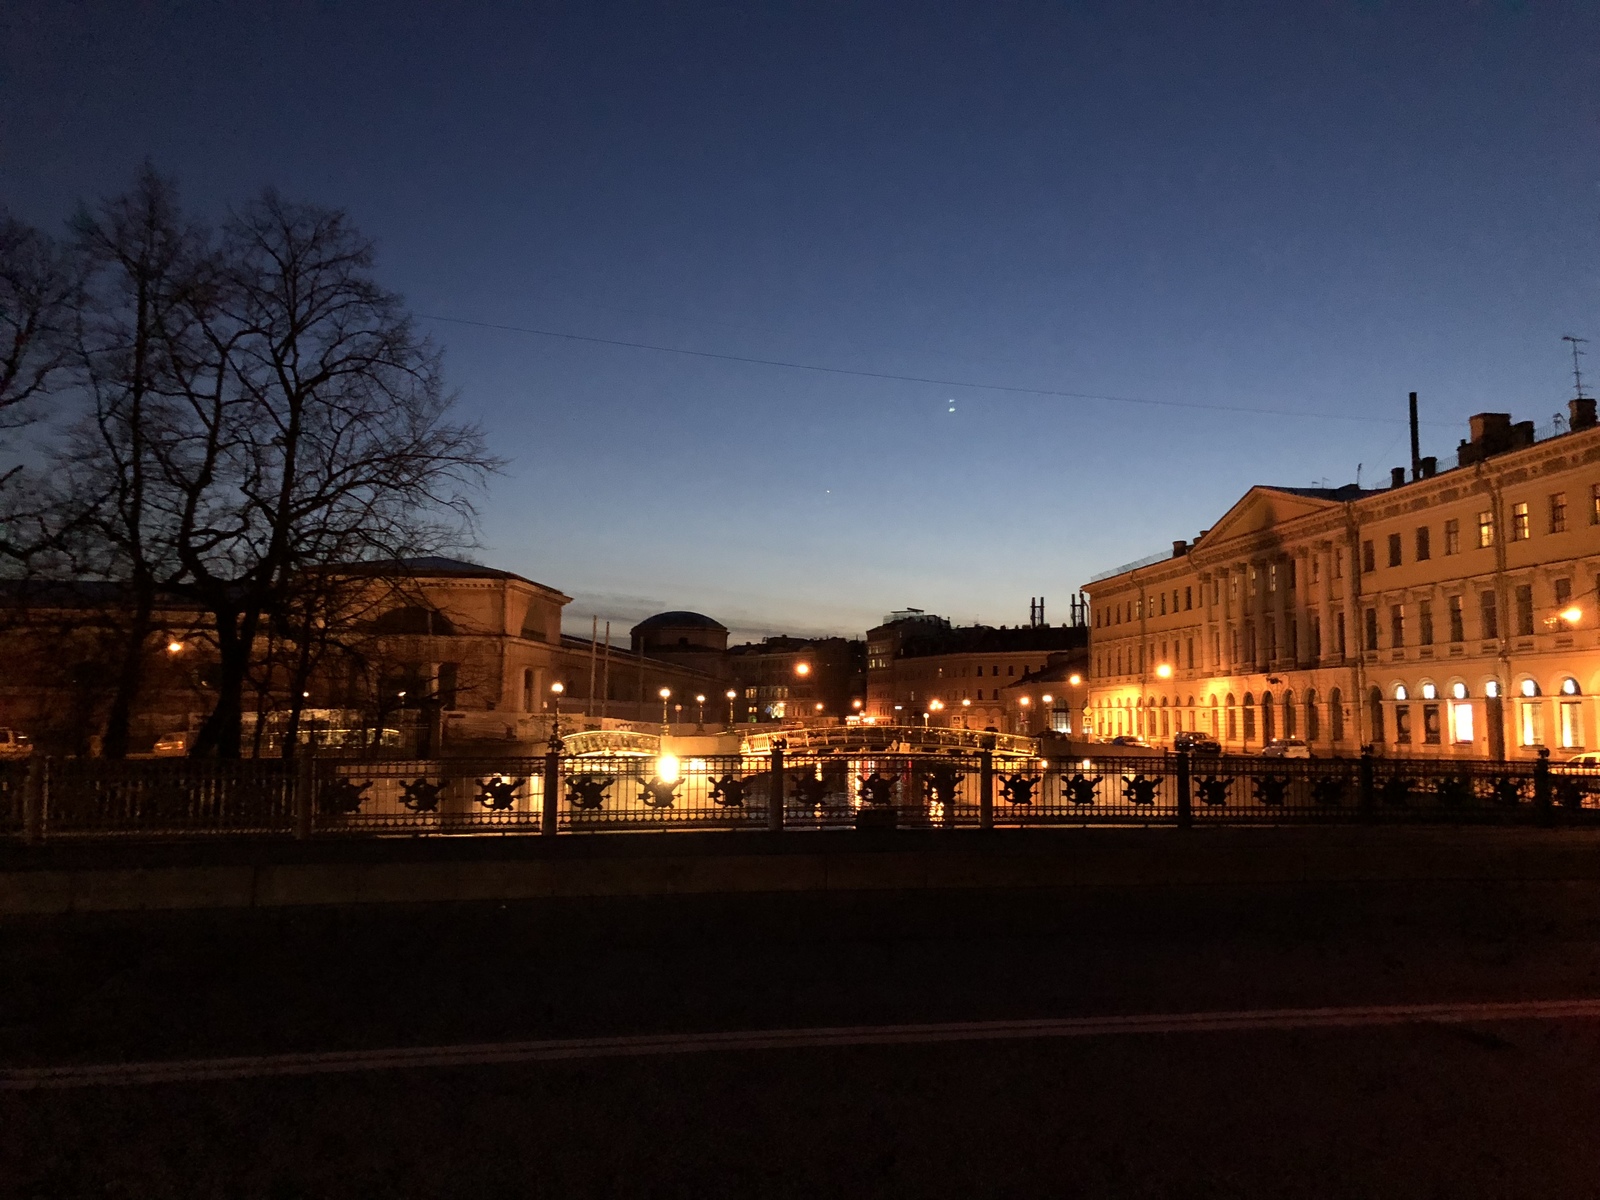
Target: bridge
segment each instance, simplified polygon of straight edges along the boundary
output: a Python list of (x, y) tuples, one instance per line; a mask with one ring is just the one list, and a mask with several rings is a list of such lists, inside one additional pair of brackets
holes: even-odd
[[(762, 756), (779, 746), (792, 753), (868, 756), (874, 755), (973, 754), (988, 751), (1000, 758), (1032, 758), (1040, 753), (1036, 738), (974, 730), (890, 725), (851, 725), (770, 729), (741, 735), (739, 753), (748, 756)], [(614, 729), (573, 732), (562, 737), (562, 752), (568, 756), (657, 756), (662, 748), (659, 734)]]

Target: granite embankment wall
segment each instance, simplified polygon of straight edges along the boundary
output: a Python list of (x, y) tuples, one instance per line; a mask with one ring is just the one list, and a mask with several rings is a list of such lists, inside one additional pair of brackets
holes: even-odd
[(1551, 881), (1600, 879), (1600, 831), (1514, 828), (1325, 828), (1121, 829), (901, 832), (890, 834), (626, 834), (554, 839), (524, 838), (377, 839), (358, 842), (95, 843), (0, 847), (0, 915), (136, 910), (526, 900), (550, 897), (823, 891), (1241, 885), (1292, 885), (1310, 882)]

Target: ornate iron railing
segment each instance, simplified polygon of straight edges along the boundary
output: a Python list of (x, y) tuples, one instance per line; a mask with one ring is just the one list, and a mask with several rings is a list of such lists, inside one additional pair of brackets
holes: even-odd
[(1168, 755), (1037, 758), (986, 750), (847, 747), (799, 752), (780, 746), (766, 752), (679, 758), (634, 754), (433, 760), (165, 761), (44, 760), (0, 764), (0, 835), (30, 838), (295, 834), (300, 837), (514, 833), (556, 835), (625, 830), (797, 830), (839, 828), (1025, 826), (1536, 822), (1600, 824), (1600, 769), (1563, 764), (1378, 758), (1301, 760)]

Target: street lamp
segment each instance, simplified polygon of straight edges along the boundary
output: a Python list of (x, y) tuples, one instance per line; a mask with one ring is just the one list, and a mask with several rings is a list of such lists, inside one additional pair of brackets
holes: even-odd
[(556, 681), (551, 684), (550, 690), (552, 694), (554, 717), (550, 740), (552, 748), (559, 746), (561, 737), (560, 730), (561, 715), (560, 702), (565, 689), (563, 683)]
[(796, 664), (794, 669), (796, 674), (803, 677), (809, 675), (811, 671), (811, 664), (802, 661)]
[(662, 703), (662, 732), (664, 736), (669, 733), (668, 702), (672, 694), (671, 689), (667, 687), (661, 687), (657, 693)]
[(180, 640), (174, 639), (169, 641), (166, 647), (167, 653), (174, 655), (181, 653), (185, 648), (184, 643)]
[(929, 701), (929, 708), (930, 712), (936, 714), (942, 711), (946, 705), (940, 700), (936, 698)]
[(1156, 673), (1159, 678), (1164, 679), (1168, 679), (1172, 677), (1173, 673), (1173, 669), (1171, 665), (1167, 663), (1161, 663), (1156, 668)]
[(705, 694), (697, 694), (695, 698), (698, 706), (697, 725), (697, 732), (704, 732), (704, 706), (706, 699)]
[(725, 692), (725, 697), (728, 702), (728, 728), (731, 733), (734, 723), (734, 704), (737, 694), (736, 689), (730, 689)]
[(1075, 673), (1069, 676), (1068, 683), (1074, 687), (1081, 685), (1082, 681), (1081, 675)]

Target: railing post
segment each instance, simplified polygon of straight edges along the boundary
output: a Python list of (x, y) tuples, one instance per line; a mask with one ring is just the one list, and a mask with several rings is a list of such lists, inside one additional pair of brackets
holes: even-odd
[(1363, 820), (1372, 821), (1376, 818), (1375, 764), (1371, 744), (1362, 747), (1359, 765), (1359, 806)]
[(984, 749), (980, 752), (979, 825), (981, 829), (992, 829), (994, 825), (994, 785), (992, 752)]
[(783, 831), (785, 794), (784, 779), (784, 754), (783, 747), (775, 742), (770, 750), (770, 768), (771, 772), (769, 792), (768, 819), (768, 831), (775, 833)]
[(303, 750), (295, 758), (295, 773), (293, 787), (293, 821), (295, 838), (301, 840), (309, 838), (312, 832), (315, 788), (315, 760), (311, 754)]
[(1192, 806), (1190, 770), (1191, 766), (1189, 752), (1185, 749), (1180, 749), (1177, 753), (1176, 773), (1177, 793), (1177, 823), (1180, 828), (1189, 828), (1192, 824)]
[(552, 746), (544, 757), (542, 783), (540, 832), (542, 836), (553, 837), (558, 833), (558, 807), (561, 783), (560, 778), (560, 749), (552, 740)]
[(1539, 747), (1533, 769), (1535, 814), (1537, 823), (1542, 826), (1553, 825), (1552, 790), (1549, 768), (1549, 750), (1545, 747)]
[(24, 781), (22, 800), (22, 821), (23, 839), (25, 843), (32, 844), (43, 837), (44, 827), (47, 761), (41, 755), (35, 754), (30, 756)]

